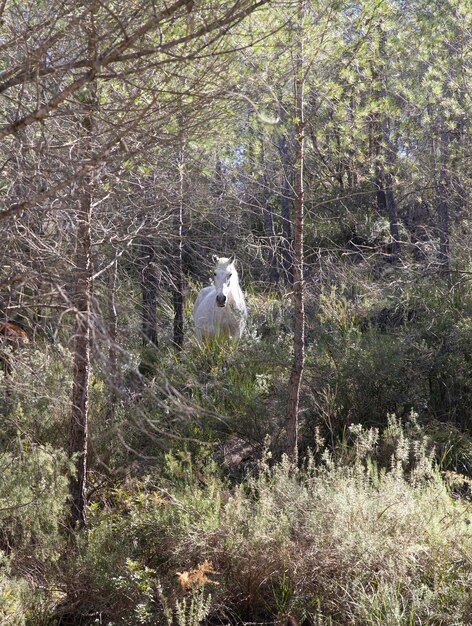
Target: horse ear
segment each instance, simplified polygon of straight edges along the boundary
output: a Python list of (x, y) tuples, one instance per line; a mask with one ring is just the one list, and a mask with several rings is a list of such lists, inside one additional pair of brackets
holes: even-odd
[(233, 264), (235, 262), (236, 258), (235, 254), (234, 253), (230, 256), (229, 260), (229, 264)]
[(212, 261), (216, 264), (218, 262), (219, 258), (217, 255), (213, 254), (212, 257)]

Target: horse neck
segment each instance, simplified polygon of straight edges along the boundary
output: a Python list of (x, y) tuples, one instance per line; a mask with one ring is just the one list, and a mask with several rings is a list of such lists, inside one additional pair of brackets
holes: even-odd
[(242, 297), (242, 293), (239, 285), (239, 281), (237, 272), (235, 271), (232, 275), (230, 283), (230, 289), (228, 293), (228, 301), (232, 304), (239, 305)]

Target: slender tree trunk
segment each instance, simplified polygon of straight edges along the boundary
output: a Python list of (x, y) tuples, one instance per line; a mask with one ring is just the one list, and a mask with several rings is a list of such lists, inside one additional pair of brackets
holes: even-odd
[(344, 177), (346, 158), (346, 154), (344, 149), (341, 144), (341, 137), (344, 131), (335, 123), (333, 110), (331, 108), (330, 114), (331, 120), (333, 124), (333, 131), (334, 139), (336, 146), (336, 156), (334, 162), (335, 177), (339, 185), (340, 189), (344, 189)]
[(141, 279), (142, 301), (142, 338), (144, 347), (150, 345), (157, 345), (158, 341), (157, 328), (158, 277), (157, 266), (157, 257), (155, 243), (153, 237), (143, 237), (141, 240)]
[[(70, 453), (75, 459), (76, 472), (70, 482), (71, 506), (69, 523), (72, 529), (86, 526), (88, 433), (89, 388), (90, 368), (91, 312), (93, 285), (92, 245), (91, 229), (92, 225), (94, 170), (82, 179), (77, 219), (76, 254), (75, 262), (76, 268), (74, 301), (75, 309), (75, 332), (73, 366), (72, 410), (71, 421)], [(82, 118), (83, 142), (82, 152), (86, 159), (93, 152), (93, 146), (95, 127), (94, 113), (98, 103), (96, 83), (92, 82), (87, 86), (83, 106), (84, 113)], [(97, 44), (94, 16), (96, 4), (92, 3), (89, 15), (89, 53), (91, 61), (96, 58)]]
[[(351, 145), (347, 152), (347, 185), (349, 190), (355, 190), (358, 186), (358, 176), (355, 165), (356, 143), (353, 135), (351, 138)], [(348, 112), (351, 124), (350, 124), (353, 129), (356, 127), (355, 120), (355, 113), (354, 115), (355, 108), (354, 97), (351, 95), (350, 101), (350, 105), (348, 108)]]
[[(265, 194), (262, 207), (263, 217), (264, 231), (267, 243), (268, 282), (276, 287), (279, 281), (279, 266), (277, 256), (277, 236), (275, 230), (272, 206), (270, 205), (269, 194)], [(263, 175), (264, 185), (268, 185), (267, 175)]]
[[(264, 237), (264, 252), (267, 256), (267, 280), (269, 284), (277, 285), (280, 277), (279, 268), (279, 263), (277, 253), (277, 236), (275, 228), (273, 209), (270, 202), (270, 187), (266, 170), (266, 166), (264, 136), (263, 132), (260, 128), (256, 139), (256, 133), (249, 117), (248, 124), (251, 140), (249, 144), (248, 159), (252, 166), (255, 172), (260, 168), (262, 172), (254, 181), (257, 185), (253, 201), (260, 207), (263, 221)], [(256, 160), (254, 146), (257, 140), (260, 148), (257, 163)]]
[(71, 528), (86, 526), (86, 484), (87, 462), (89, 393), (91, 316), (92, 280), (91, 238), (92, 202), (90, 185), (91, 181), (83, 181), (90, 187), (84, 191), (78, 216), (76, 267), (76, 286), (75, 301), (76, 317), (74, 351), (72, 406), (72, 427), (70, 449), (71, 455), (75, 455), (76, 475), (72, 478), (70, 487), (72, 503), (71, 518)]
[(182, 351), (184, 336), (184, 297), (183, 293), (184, 287), (182, 254), (183, 256), (183, 231), (184, 209), (184, 175), (185, 161), (184, 142), (182, 138), (178, 162), (179, 172), (179, 201), (176, 207), (174, 215), (175, 246), (173, 276), (173, 287), (172, 292), (174, 316), (173, 325), (173, 342), (175, 347), (178, 352)]
[(383, 127), (383, 142), (386, 153), (386, 170), (384, 174), (385, 187), (386, 207), (389, 223), (391, 242), (391, 253), (394, 260), (397, 259), (400, 252), (400, 238), (398, 212), (393, 190), (393, 178), (392, 173), (394, 166), (394, 158), (395, 150), (390, 139), (390, 121), (388, 117), (385, 117)]
[[(390, 239), (391, 239), (390, 250), (392, 259), (396, 260), (400, 252), (400, 238), (398, 214), (393, 188), (393, 178), (392, 173), (394, 166), (394, 158), (395, 150), (390, 138), (390, 122), (387, 112), (375, 114), (373, 125), (373, 137), (375, 160), (375, 181), (377, 200), (377, 206), (380, 214), (386, 215), (389, 221)], [(386, 96), (385, 80), (384, 71), (386, 36), (380, 23), (379, 28), (379, 36), (380, 70), (371, 65), (374, 88), (376, 99), (384, 100)]]
[(118, 321), (116, 305), (116, 295), (118, 272), (118, 262), (115, 250), (115, 258), (110, 273), (108, 296), (108, 329), (109, 351), (108, 365), (109, 391), (108, 404), (106, 414), (106, 422), (113, 423), (115, 416), (116, 405), (118, 398), (117, 390), (118, 380), (118, 362), (117, 347)]
[(377, 206), (379, 213), (388, 217), (391, 243), (390, 249), (393, 260), (397, 259), (400, 251), (400, 237), (397, 207), (393, 190), (393, 178), (390, 172), (385, 170), (383, 165), (376, 165), (376, 178), (375, 182), (377, 201)]
[(303, 265), (304, 261), (304, 149), (305, 132), (304, 109), (304, 53), (303, 36), (304, 0), (299, 0), (298, 7), (297, 50), (295, 62), (295, 116), (296, 120), (295, 131), (294, 198), (295, 215), (294, 226), (293, 269), (293, 299), (295, 312), (294, 329), (294, 356), (288, 389), (287, 436), (287, 454), (293, 460), (297, 460), (300, 392), (304, 366), (305, 350), (304, 346), (305, 334), (304, 285)]
[(393, 260), (397, 259), (400, 251), (400, 237), (397, 206), (395, 200), (392, 186), (393, 184), (393, 178), (390, 172), (385, 172), (385, 189), (386, 205), (389, 222), (391, 243), (391, 253)]
[(380, 137), (376, 136), (374, 141), (375, 161), (375, 181), (376, 195), (377, 209), (380, 215), (387, 215), (387, 202), (385, 190), (384, 174), (383, 167), (381, 163), (381, 158)]
[(293, 263), (292, 240), (292, 225), (290, 213), (290, 207), (292, 195), (290, 180), (290, 163), (288, 151), (288, 141), (284, 132), (279, 141), (279, 151), (281, 156), (282, 166), (281, 195), (282, 240), (282, 262), (286, 284), (293, 284)]
[[(282, 253), (282, 266), (284, 273), (284, 280), (289, 285), (293, 284), (293, 266), (292, 243), (292, 225), (290, 213), (290, 206), (292, 197), (291, 180), (291, 171), (289, 149), (286, 130), (280, 136), (278, 142), (278, 149), (282, 168), (281, 173), (280, 195), (282, 226), (282, 239), (281, 243)], [(279, 115), (282, 122), (284, 122), (285, 114), (281, 96), (279, 94)]]

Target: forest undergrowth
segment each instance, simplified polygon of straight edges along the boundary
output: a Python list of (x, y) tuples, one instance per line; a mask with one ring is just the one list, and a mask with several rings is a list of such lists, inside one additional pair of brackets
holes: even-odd
[(202, 624), (282, 623), (289, 613), (317, 625), (470, 624), (471, 612), (472, 532), (470, 502), (452, 497), (427, 448), (407, 438), (398, 420), (391, 418), (389, 428), (397, 434), (388, 468), (374, 460), (376, 448), (390, 445), (389, 436), (357, 426), (351, 426), (352, 445), (339, 452), (321, 449), (308, 453), (298, 469), (285, 458), (275, 463), (266, 449), (257, 465), (239, 482), (230, 481), (208, 451), (167, 453), (163, 472), (152, 471), (108, 488), (89, 507), (89, 524), (72, 547), (58, 526), (66, 496), (65, 484), (54, 470), (60, 461), (47, 449), (30, 490), (45, 485), (49, 497), (34, 514), (25, 507), (7, 519), (3, 509), (2, 542), (11, 548), (2, 555), (0, 592), (2, 621), (6, 624), (156, 624), (186, 626)]
[[(2, 624), (55, 626), (73, 624), (147, 624), (170, 626), (284, 624), (288, 614), (313, 625), (419, 625), (463, 626), (472, 623), (471, 441), (465, 428), (470, 413), (470, 362), (462, 357), (470, 339), (470, 301), (464, 285), (451, 292), (428, 283), (382, 291), (380, 300), (372, 283), (362, 296), (360, 281), (355, 299), (340, 280), (335, 288), (328, 279), (307, 306), (307, 356), (299, 462), (294, 466), (283, 454), (285, 381), (290, 361), (290, 308), (273, 293), (247, 292), (251, 321), (241, 343), (201, 346), (191, 339), (179, 358), (170, 344), (146, 355), (145, 377), (140, 372), (142, 353), (138, 351), (122, 364), (122, 388), (113, 422), (107, 421), (108, 393), (105, 376), (97, 365), (91, 381), (90, 491), (87, 526), (72, 542), (67, 530), (68, 478), (74, 469), (65, 453), (68, 433), (63, 425), (68, 398), (70, 353), (60, 345), (38, 348), (18, 356), (14, 375), (4, 381), (2, 404), (6, 416), (1, 456), (0, 511), (1, 522), (0, 613)], [(454, 385), (454, 397), (442, 393)], [(168, 333), (163, 314), (162, 338)], [(35, 370), (33, 382), (24, 383)]]

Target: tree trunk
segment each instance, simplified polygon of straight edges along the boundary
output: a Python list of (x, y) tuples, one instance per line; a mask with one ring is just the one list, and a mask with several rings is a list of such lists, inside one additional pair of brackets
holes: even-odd
[(158, 341), (157, 328), (157, 302), (158, 286), (157, 257), (154, 238), (150, 237), (143, 237), (141, 240), (141, 279), (142, 301), (142, 334), (143, 346), (153, 345), (157, 345)]
[(391, 252), (393, 260), (397, 259), (400, 251), (400, 238), (397, 207), (395, 200), (392, 186), (393, 182), (393, 177), (389, 171), (385, 173), (385, 191), (387, 210), (389, 221), (391, 244)]
[(303, 265), (304, 261), (304, 185), (303, 181), (304, 167), (304, 141), (305, 137), (304, 106), (304, 53), (303, 36), (304, 0), (299, 0), (298, 6), (297, 31), (297, 50), (295, 62), (295, 143), (294, 188), (294, 206), (295, 210), (294, 231), (293, 262), (293, 299), (295, 312), (294, 329), (294, 355), (288, 390), (287, 437), (287, 454), (294, 462), (297, 458), (300, 393), (304, 364), (305, 350), (304, 346), (305, 334), (304, 285)]
[[(91, 235), (93, 196), (94, 172), (92, 168), (87, 175), (82, 179), (77, 220), (76, 253), (75, 263), (76, 267), (74, 303), (75, 309), (75, 332), (73, 366), (72, 410), (71, 421), (70, 453), (75, 459), (76, 474), (70, 480), (71, 508), (69, 521), (71, 529), (86, 526), (88, 431), (89, 389), (90, 367), (91, 312), (93, 285), (92, 242)], [(83, 142), (81, 150), (84, 157), (88, 158), (93, 152), (94, 133), (95, 129), (94, 114), (98, 103), (96, 82), (91, 82), (87, 87), (82, 106), (84, 112), (82, 120)], [(97, 45), (94, 16), (95, 4), (89, 12), (88, 34), (89, 38), (88, 49), (91, 61), (96, 58)]]
[[(391, 239), (390, 250), (392, 260), (396, 260), (400, 252), (400, 237), (397, 207), (393, 190), (393, 178), (392, 173), (394, 166), (394, 160), (395, 150), (390, 138), (390, 121), (387, 112), (379, 112), (374, 114), (373, 127), (373, 137), (375, 160), (375, 181), (377, 200), (377, 206), (380, 214), (386, 215), (389, 221), (390, 239)], [(386, 96), (384, 69), (386, 36), (380, 23), (379, 28), (379, 56), (380, 70), (371, 65), (372, 73), (372, 78), (374, 82), (374, 93), (377, 100), (384, 100)]]
[[(267, 245), (268, 282), (272, 285), (276, 286), (279, 281), (279, 268), (277, 256), (277, 236), (275, 231), (273, 213), (272, 207), (269, 200), (269, 194), (264, 194), (264, 198), (262, 206), (264, 230)], [(268, 176), (264, 175), (264, 185), (268, 185), (267, 177)]]
[[(278, 143), (278, 149), (282, 166), (280, 190), (281, 211), (282, 225), (282, 264), (285, 282), (290, 285), (293, 284), (293, 266), (292, 243), (292, 226), (290, 212), (290, 205), (292, 197), (291, 182), (291, 172), (289, 150), (286, 132), (284, 131), (279, 138)], [(285, 115), (281, 96), (279, 96), (279, 116), (283, 124)]]
[(173, 340), (174, 346), (179, 353), (182, 350), (184, 337), (184, 297), (183, 292), (184, 288), (182, 255), (183, 253), (183, 229), (184, 207), (184, 173), (185, 163), (184, 142), (182, 138), (180, 152), (178, 161), (179, 173), (179, 201), (175, 209), (174, 217), (175, 243), (174, 263), (173, 272), (173, 287), (172, 292), (174, 316), (173, 325)]
[(290, 164), (289, 160), (287, 139), (284, 133), (279, 140), (279, 152), (281, 157), (282, 165), (281, 196), (282, 239), (282, 263), (284, 271), (285, 283), (292, 285), (294, 280), (293, 273), (292, 235), (292, 226), (290, 212), (290, 201), (292, 196), (290, 182)]
[(400, 251), (400, 238), (397, 207), (393, 190), (393, 178), (389, 170), (385, 171), (383, 165), (378, 163), (376, 167), (376, 178), (375, 182), (377, 202), (377, 207), (380, 214), (388, 216), (390, 237), (391, 242), (390, 247), (390, 252), (393, 260), (397, 259)]
[(396, 260), (400, 251), (400, 237), (398, 215), (397, 207), (393, 190), (393, 179), (392, 172), (394, 168), (395, 154), (396, 150), (394, 147), (390, 138), (390, 120), (385, 113), (382, 129), (383, 135), (383, 144), (385, 153), (386, 170), (384, 174), (386, 203), (387, 215), (388, 215), (391, 241), (391, 252), (393, 260)]
[(172, 296), (173, 300), (174, 317), (173, 324), (173, 342), (175, 347), (178, 352), (182, 351), (184, 336), (184, 307), (183, 284), (182, 251), (182, 237), (181, 233), (182, 223), (180, 220), (179, 225), (179, 240), (178, 249), (175, 257), (175, 261)]
[(116, 251), (115, 252), (115, 257), (110, 274), (108, 296), (108, 335), (109, 347), (108, 370), (108, 379), (109, 391), (108, 404), (106, 414), (106, 422), (113, 423), (115, 415), (116, 404), (118, 399), (117, 389), (118, 387), (118, 363), (117, 346), (118, 320), (116, 306), (116, 294), (118, 271), (118, 265)]
[(376, 168), (375, 181), (376, 195), (377, 209), (380, 215), (387, 215), (387, 202), (385, 190), (384, 175), (383, 168), (379, 162), (380, 156), (380, 147), (377, 143), (375, 150), (376, 150)]
[(89, 386), (90, 368), (90, 342), (92, 279), (91, 236), (92, 202), (91, 191), (91, 180), (87, 180), (78, 216), (76, 266), (77, 270), (75, 300), (76, 317), (74, 351), (72, 406), (72, 423), (70, 449), (70, 453), (76, 457), (76, 475), (72, 478), (70, 487), (72, 504), (70, 523), (73, 529), (77, 526), (82, 527), (86, 525), (86, 484), (87, 462)]

